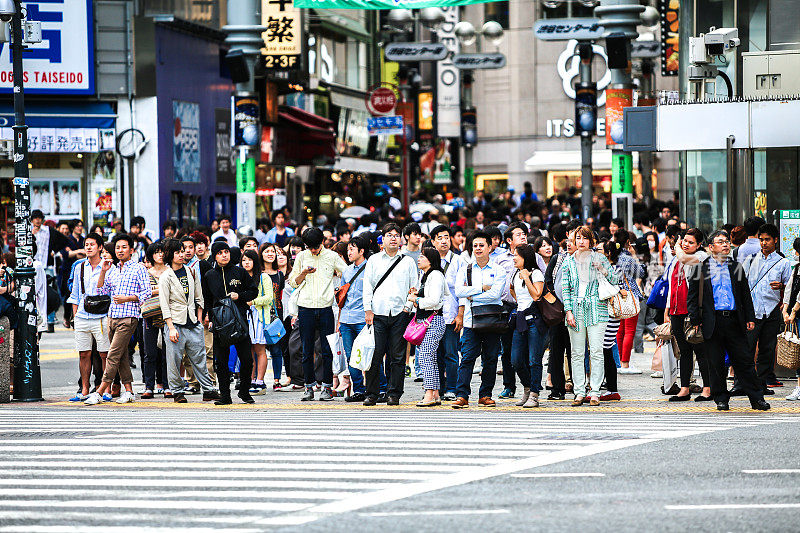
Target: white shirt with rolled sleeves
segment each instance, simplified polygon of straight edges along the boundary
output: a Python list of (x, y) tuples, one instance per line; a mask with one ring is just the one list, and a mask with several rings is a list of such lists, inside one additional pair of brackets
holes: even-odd
[(513, 259), (513, 252), (507, 249), (501, 249), (503, 250), (494, 255), (495, 256), (489, 259), (494, 262), (505, 270), (506, 274), (506, 280), (502, 295), (503, 302), (507, 302), (516, 305), (516, 302), (510, 292), (512, 275), (516, 270)]
[[(391, 258), (384, 250), (368, 259), (364, 274), (363, 306), (365, 311), (372, 311), (375, 315), (384, 316), (395, 316), (401, 313), (406, 304), (410, 287), (418, 288), (418, 272), (416, 263), (409, 257), (398, 253)], [(399, 260), (401, 261), (391, 272), (385, 281), (374, 292), (373, 288), (383, 276), (392, 263)]]
[[(455, 293), (459, 300), (459, 304), (465, 306), (464, 321), (464, 328), (472, 328), (472, 305), (486, 305), (490, 304), (501, 305), (503, 291), (506, 285), (507, 277), (505, 269), (491, 260), (481, 269), (473, 259), (468, 263), (463, 265), (456, 277)], [(469, 264), (472, 264), (471, 285), (467, 285), (467, 275)], [(488, 291), (483, 291), (483, 285), (491, 286)], [(472, 301), (467, 299), (472, 296)]]
[(445, 280), (448, 287), (448, 293), (445, 299), (443, 310), (443, 317), (445, 324), (452, 324), (455, 320), (458, 313), (459, 303), (458, 299), (455, 295), (455, 286), (457, 274), (463, 264), (459, 255), (449, 251), (446, 257), (441, 262), (443, 271), (446, 267)]

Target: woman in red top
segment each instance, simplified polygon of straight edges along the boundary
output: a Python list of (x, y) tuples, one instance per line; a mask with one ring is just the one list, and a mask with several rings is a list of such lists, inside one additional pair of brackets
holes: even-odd
[(689, 401), (691, 397), (690, 385), (694, 369), (694, 360), (696, 356), (703, 382), (703, 389), (701, 395), (695, 398), (695, 401), (711, 401), (711, 397), (708, 365), (705, 359), (703, 344), (691, 344), (686, 341), (684, 330), (685, 320), (688, 314), (687, 307), (688, 290), (687, 277), (692, 275), (695, 265), (702, 263), (708, 256), (701, 248), (704, 237), (703, 232), (696, 228), (690, 228), (676, 246), (676, 259), (665, 274), (669, 281), (668, 312), (671, 322), (672, 333), (676, 340), (680, 353), (679, 367), (681, 388), (677, 395), (670, 397), (668, 401)]

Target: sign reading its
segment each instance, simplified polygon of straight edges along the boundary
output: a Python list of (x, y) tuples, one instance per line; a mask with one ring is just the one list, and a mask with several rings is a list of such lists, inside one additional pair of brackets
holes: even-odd
[(582, 40), (591, 40), (602, 39), (605, 29), (597, 18), (568, 18), (566, 19), (540, 19), (534, 24), (533, 29), (536, 38), (543, 40), (569, 40), (573, 39)]
[(384, 54), (387, 61), (404, 62), (431, 61), (438, 61), (447, 57), (448, 51), (446, 46), (441, 43), (389, 43), (384, 50)]
[[(26, 94), (95, 94), (94, 75), (94, 20), (91, 0), (30, 0), (23, 3), (29, 21), (40, 21), (42, 26), (42, 43), (28, 44), (24, 56), (24, 73), (23, 80)], [(12, 63), (8, 42), (0, 42), (0, 92), (11, 93), (13, 84)]]
[(173, 101), (174, 131), (173, 166), (174, 182), (200, 182), (199, 124), (199, 104), (195, 103), (179, 101)]
[(454, 55), (452, 60), (455, 67), (462, 70), (483, 69), (498, 69), (506, 66), (506, 56), (501, 53), (469, 53), (467, 54), (458, 54)]
[(267, 69), (282, 70), (288, 70), (299, 68), (302, 49), (301, 11), (293, 5), (291, 0), (262, 0), (262, 25), (268, 29), (261, 35), (265, 45), (261, 52), (265, 55), (265, 65)]
[(370, 136), (385, 135), (396, 135), (404, 133), (403, 116), (383, 116), (381, 117), (376, 117), (368, 118), (367, 128)]

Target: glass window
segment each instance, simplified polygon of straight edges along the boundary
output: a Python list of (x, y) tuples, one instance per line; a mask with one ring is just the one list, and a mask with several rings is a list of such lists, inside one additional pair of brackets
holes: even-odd
[[(555, 0), (551, 2), (556, 7), (548, 7), (541, 4), (540, 18), (556, 18), (579, 17), (593, 17), (594, 8), (593, 8), (580, 5), (575, 2), (567, 0)], [(504, 3), (508, 2), (500, 2)]]
[(347, 44), (344, 42), (340, 42), (334, 41), (334, 47), (335, 51), (334, 56), (334, 82), (341, 85), (347, 85)]
[(348, 87), (358, 87), (359, 73), (360, 70), (359, 65), (359, 54), (358, 41), (352, 38), (348, 38), (346, 43), (347, 51), (347, 65), (346, 67), (347, 71), (346, 82)]
[(687, 221), (690, 227), (698, 227), (707, 234), (720, 227), (727, 222), (727, 180), (726, 157), (725, 151), (689, 151), (686, 155), (687, 189), (685, 193), (687, 208)]
[[(778, 210), (796, 209), (798, 204), (798, 151), (795, 147), (786, 149), (770, 149), (763, 151), (757, 151), (755, 157), (759, 153), (765, 153), (766, 181), (766, 219), (772, 219), (772, 213)], [(756, 187), (756, 195), (758, 195), (758, 187)], [(757, 178), (756, 184), (760, 183)]]
[(509, 28), (509, 1), (500, 1), (498, 2), (492, 2), (484, 4), (484, 21), (493, 21), (497, 22), (505, 29)]
[(769, 9), (769, 24), (770, 50), (783, 50), (800, 49), (800, 24), (797, 23), (797, 0), (770, 0)]

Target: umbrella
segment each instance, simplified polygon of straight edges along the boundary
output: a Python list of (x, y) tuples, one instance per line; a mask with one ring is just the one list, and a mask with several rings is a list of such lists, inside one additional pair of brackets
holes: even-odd
[(420, 202), (415, 204), (410, 207), (410, 212), (419, 212), (423, 213), (428, 212), (433, 212), (437, 213), (440, 211), (435, 206), (429, 203), (424, 202)]
[(367, 208), (360, 206), (351, 206), (342, 211), (339, 215), (342, 218), (359, 218), (372, 212)]

